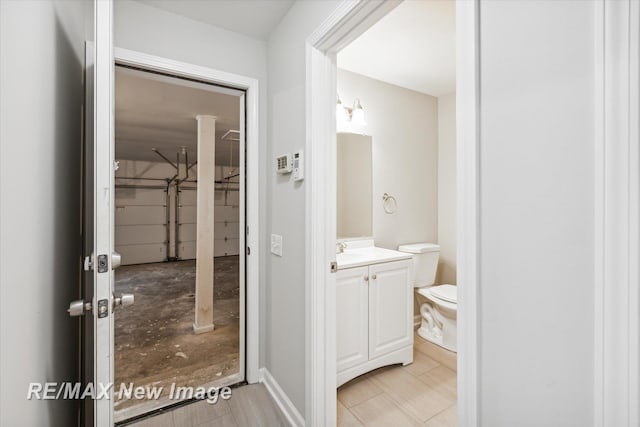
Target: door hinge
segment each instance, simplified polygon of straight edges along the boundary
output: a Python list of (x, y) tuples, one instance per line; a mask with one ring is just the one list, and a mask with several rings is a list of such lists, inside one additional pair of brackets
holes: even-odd
[(338, 266), (336, 261), (332, 261), (330, 265), (330, 272), (332, 273), (336, 273), (338, 269)]

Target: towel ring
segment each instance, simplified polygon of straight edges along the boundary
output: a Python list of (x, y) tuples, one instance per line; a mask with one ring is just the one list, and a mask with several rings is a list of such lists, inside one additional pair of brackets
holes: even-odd
[(386, 214), (392, 214), (396, 212), (397, 208), (397, 202), (395, 198), (387, 193), (384, 193), (382, 197), (383, 201), (383, 208)]

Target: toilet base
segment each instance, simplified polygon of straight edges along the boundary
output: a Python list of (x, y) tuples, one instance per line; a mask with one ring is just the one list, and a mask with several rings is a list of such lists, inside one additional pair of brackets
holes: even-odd
[(417, 332), (420, 337), (443, 348), (453, 352), (457, 352), (457, 336), (456, 319), (451, 319), (440, 314), (431, 304), (427, 303), (422, 305), (421, 312), (422, 316), (421, 321), (421, 325)]
[(443, 341), (441, 333), (437, 334), (434, 330), (430, 330), (423, 319), (420, 327), (417, 332), (420, 337), (441, 347), (443, 347)]

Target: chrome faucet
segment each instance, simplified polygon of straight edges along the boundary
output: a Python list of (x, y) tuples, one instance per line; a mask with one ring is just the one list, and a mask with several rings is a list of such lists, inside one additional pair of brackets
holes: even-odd
[(336, 243), (336, 254), (343, 253), (346, 248), (347, 248), (347, 244), (343, 242), (340, 242)]

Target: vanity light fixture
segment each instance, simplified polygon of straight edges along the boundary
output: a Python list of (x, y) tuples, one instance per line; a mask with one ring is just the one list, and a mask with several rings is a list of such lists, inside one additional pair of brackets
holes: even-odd
[(361, 104), (360, 99), (356, 98), (353, 103), (353, 107), (345, 107), (338, 95), (337, 99), (336, 110), (336, 117), (338, 122), (342, 123), (351, 122), (356, 125), (361, 126), (366, 126), (366, 122), (364, 116), (364, 110)]
[(337, 98), (336, 111), (336, 118), (339, 123), (345, 123), (349, 121), (350, 119), (349, 112), (347, 108), (343, 104), (338, 94)]

